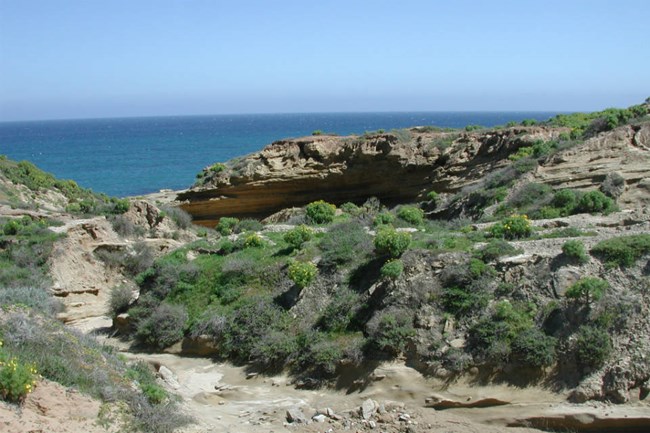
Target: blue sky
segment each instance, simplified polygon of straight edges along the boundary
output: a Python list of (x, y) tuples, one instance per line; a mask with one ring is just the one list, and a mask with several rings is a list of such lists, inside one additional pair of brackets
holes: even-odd
[(445, 1), (383, 0), (362, 1), (248, 0), (233, 1), (105, 0), (0, 0), (0, 120), (9, 120), (199, 114), (289, 112), (513, 110), (591, 110), (639, 103), (650, 95), (650, 50), (647, 46), (647, 23), (650, 16), (650, 0)]

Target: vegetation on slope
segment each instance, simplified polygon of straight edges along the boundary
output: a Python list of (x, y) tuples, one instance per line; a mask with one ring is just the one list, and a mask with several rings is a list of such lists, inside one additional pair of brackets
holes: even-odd
[[(0, 173), (12, 183), (26, 187), (35, 194), (55, 191), (64, 196), (67, 201), (66, 210), (72, 213), (81, 214), (120, 214), (127, 211), (129, 205), (127, 199), (120, 199), (102, 194), (98, 194), (90, 190), (81, 187), (71, 180), (62, 180), (55, 178), (52, 174), (42, 171), (30, 162), (26, 161), (15, 162), (0, 154)], [(29, 203), (21, 202), (15, 191), (4, 191), (12, 205), (18, 207), (32, 207)]]

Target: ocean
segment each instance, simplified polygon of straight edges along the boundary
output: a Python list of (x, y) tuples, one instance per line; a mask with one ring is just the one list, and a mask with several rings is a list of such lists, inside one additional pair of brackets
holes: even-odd
[(468, 125), (495, 126), (525, 119), (546, 120), (560, 112), (411, 112), (383, 113), (329, 113), (189, 116), (43, 121), (0, 122), (0, 153), (14, 160), (27, 160), (60, 178), (72, 179), (82, 186), (111, 195), (123, 197), (156, 192), (162, 189), (183, 189), (192, 185), (196, 175), (203, 167), (257, 151), (276, 140), (309, 135), (316, 130), (344, 135), (359, 134), (369, 131), (427, 125), (458, 128)]

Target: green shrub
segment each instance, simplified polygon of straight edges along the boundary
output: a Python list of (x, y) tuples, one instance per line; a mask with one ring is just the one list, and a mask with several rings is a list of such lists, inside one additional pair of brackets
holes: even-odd
[(308, 366), (312, 370), (326, 377), (334, 375), (337, 367), (344, 356), (341, 346), (337, 341), (327, 340), (320, 340), (309, 346), (306, 357), (303, 355), (301, 360), (303, 364)]
[(322, 254), (321, 265), (327, 267), (334, 267), (347, 264), (358, 263), (363, 260), (372, 252), (372, 239), (363, 226), (357, 222), (352, 221), (335, 225), (324, 235), (319, 244)]
[(556, 342), (555, 338), (545, 335), (542, 331), (537, 328), (532, 327), (524, 330), (516, 335), (512, 341), (511, 348), (511, 352), (513, 360), (527, 366), (538, 367), (543, 367), (551, 365), (555, 359), (555, 348)]
[(263, 368), (280, 370), (293, 357), (299, 352), (300, 348), (296, 336), (291, 333), (284, 330), (270, 330), (269, 332), (261, 336), (259, 340), (252, 349), (249, 361), (259, 365)]
[(488, 262), (496, 260), (500, 257), (505, 256), (510, 256), (521, 253), (521, 251), (513, 246), (508, 242), (502, 239), (491, 239), (486, 245), (473, 254), (484, 262)]
[(438, 201), (439, 195), (436, 191), (429, 191), (426, 196), (429, 202), (430, 202), (435, 205)]
[(609, 335), (606, 331), (596, 327), (587, 325), (584, 325), (579, 328), (576, 340), (576, 356), (578, 364), (582, 367), (591, 370), (601, 367), (609, 356), (612, 349), (611, 339)]
[(587, 253), (584, 245), (581, 241), (577, 240), (568, 240), (563, 244), (562, 249), (563, 254), (567, 257), (579, 263), (583, 264), (589, 262), (589, 257)]
[(317, 323), (318, 328), (326, 332), (339, 333), (346, 331), (349, 327), (356, 312), (361, 306), (359, 301), (360, 295), (357, 293), (345, 287), (341, 287), (331, 298), (331, 300), (324, 310)]
[(111, 288), (109, 299), (108, 311), (108, 315), (113, 318), (117, 317), (118, 315), (127, 311), (132, 301), (133, 297), (131, 288), (125, 285), (118, 285)]
[(224, 352), (235, 360), (242, 361), (249, 361), (252, 354), (264, 337), (276, 331), (288, 333), (289, 329), (289, 315), (270, 300), (265, 298), (248, 298), (235, 310), (228, 316), (222, 332), (222, 345)]
[(394, 222), (395, 218), (391, 213), (387, 212), (382, 212), (378, 214), (377, 214), (374, 219), (373, 221), (373, 225), (376, 226), (392, 224)]
[(156, 382), (156, 378), (148, 364), (142, 361), (140, 361), (130, 366), (126, 371), (125, 377), (135, 382), (149, 402), (153, 404), (161, 404), (170, 396), (163, 387)]
[(351, 202), (346, 202), (341, 205), (340, 208), (342, 211), (352, 216), (357, 216), (361, 215), (363, 211), (360, 207), (355, 204)]
[(155, 309), (149, 317), (139, 322), (137, 326), (136, 337), (141, 341), (148, 345), (161, 349), (168, 347), (180, 340), (183, 336), (188, 317), (187, 311), (184, 306), (162, 303)]
[(602, 298), (605, 291), (609, 286), (607, 282), (597, 277), (584, 277), (579, 280), (568, 288), (566, 292), (566, 297), (572, 299), (580, 301), (586, 305), (588, 305), (592, 302), (597, 301)]
[(229, 217), (222, 217), (219, 222), (215, 228), (219, 233), (225, 236), (229, 235), (234, 233), (234, 228), (239, 222), (239, 218)]
[(404, 268), (402, 260), (396, 259), (391, 259), (386, 262), (380, 269), (380, 275), (384, 278), (391, 279), (393, 280), (398, 278), (402, 273)]
[(424, 216), (424, 212), (419, 208), (412, 206), (401, 206), (397, 212), (397, 216), (401, 219), (409, 223), (414, 225), (418, 225), (422, 224)]
[(584, 194), (579, 200), (576, 209), (578, 212), (591, 213), (599, 213), (608, 214), (616, 210), (616, 206), (614, 201), (599, 191), (591, 191)]
[(310, 241), (313, 235), (313, 231), (305, 225), (300, 225), (286, 232), (283, 237), (284, 241), (294, 250), (300, 249), (304, 243)]
[(2, 347), (3, 343), (0, 339), (0, 399), (11, 402), (18, 403), (22, 402), (28, 394), (32, 392), (37, 381), (38, 375), (35, 365), (31, 364), (26, 364), (14, 357), (9, 356)]
[(411, 235), (407, 232), (398, 232), (393, 228), (388, 227), (384, 228), (381, 228), (377, 233), (374, 240), (374, 245), (377, 252), (383, 255), (388, 255), (394, 258), (400, 257), (408, 248), (411, 242)]
[(568, 189), (562, 189), (562, 190), (555, 192), (552, 202), (552, 206), (560, 211), (560, 216), (567, 216), (573, 214), (578, 204), (578, 196), (575, 190)]
[(491, 317), (487, 317), (474, 324), (469, 331), (469, 345), (473, 352), (481, 359), (497, 363), (505, 363), (517, 359), (517, 353), (513, 356), (513, 342), (519, 338), (518, 344), (520, 348), (526, 348), (532, 352), (541, 348), (533, 348), (530, 342), (531, 335), (528, 334), (533, 327), (532, 317), (535, 311), (521, 305), (514, 305), (507, 301), (502, 301), (496, 304), (495, 310)]
[(521, 209), (540, 204), (548, 200), (552, 194), (552, 190), (548, 185), (537, 183), (527, 183), (515, 192), (508, 202), (508, 206), (519, 208)]
[(318, 200), (307, 205), (305, 209), (307, 217), (309, 221), (315, 224), (326, 224), (332, 222), (335, 216), (336, 208), (333, 204), (328, 203), (322, 200)]
[(488, 297), (486, 293), (480, 290), (476, 290), (476, 287), (470, 285), (468, 286), (453, 286), (445, 287), (442, 296), (442, 305), (445, 310), (459, 318), (479, 313), (488, 305)]
[(208, 168), (209, 171), (215, 173), (219, 173), (223, 172), (226, 168), (225, 164), (221, 163), (216, 163), (214, 164)]
[(258, 248), (263, 247), (267, 244), (264, 240), (259, 234), (253, 232), (245, 235), (243, 238), (242, 246), (245, 248)]
[(532, 156), (533, 154), (533, 150), (532, 146), (525, 146), (527, 147), (522, 147), (518, 149), (515, 153), (508, 155), (508, 159), (512, 161), (516, 161), (523, 158), (527, 158)]
[(507, 217), (491, 226), (489, 230), (491, 235), (496, 238), (503, 238), (511, 240), (529, 237), (532, 233), (532, 227), (530, 221), (526, 215), (512, 215), (514, 216)]
[(591, 253), (599, 257), (610, 267), (628, 267), (634, 265), (635, 262), (643, 256), (650, 253), (650, 234), (640, 234), (613, 238), (601, 241), (591, 249)]
[(247, 218), (239, 221), (233, 229), (235, 233), (256, 232), (263, 230), (264, 226), (259, 220)]
[(310, 262), (304, 262), (294, 261), (289, 265), (288, 270), (288, 276), (299, 288), (303, 288), (309, 285), (315, 278), (317, 274), (317, 269), (316, 265)]
[(368, 344), (379, 350), (394, 356), (396, 356), (404, 351), (410, 338), (415, 335), (415, 331), (411, 314), (407, 311), (400, 311), (381, 313), (368, 324)]

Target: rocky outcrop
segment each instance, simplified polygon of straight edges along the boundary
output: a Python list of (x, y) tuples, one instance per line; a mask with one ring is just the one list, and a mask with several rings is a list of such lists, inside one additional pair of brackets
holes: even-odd
[(321, 199), (337, 204), (348, 202), (362, 202), (373, 195), (388, 205), (410, 202), (423, 197), (429, 191), (452, 192), (477, 181), (487, 173), (506, 164), (508, 155), (520, 148), (540, 139), (547, 140), (557, 138), (563, 130), (540, 127), (520, 127), (475, 133), (457, 132), (424, 132), (416, 128), (408, 131), (407, 138), (401, 134), (377, 134), (359, 137), (316, 136), (277, 141), (258, 152), (237, 160), (230, 161), (223, 170), (207, 169), (201, 174), (203, 183), (177, 195), (182, 208), (193, 215), (195, 223), (213, 227), (222, 216), (253, 217), (265, 217), (279, 210)]
[(623, 206), (645, 206), (650, 204), (650, 123), (646, 123), (639, 126), (625, 126), (609, 132), (598, 135), (574, 147), (558, 152), (536, 170), (534, 177), (534, 181), (548, 184), (555, 187), (582, 189), (591, 189), (596, 185), (600, 185), (609, 174), (615, 173), (623, 179), (625, 184), (618, 202)]

